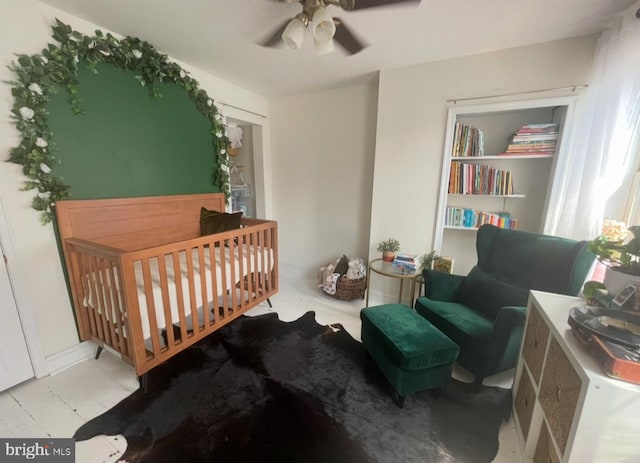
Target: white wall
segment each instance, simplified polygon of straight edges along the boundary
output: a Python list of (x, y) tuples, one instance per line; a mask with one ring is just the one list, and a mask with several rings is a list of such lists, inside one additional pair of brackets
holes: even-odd
[(375, 85), (362, 85), (280, 98), (271, 102), (274, 218), (279, 221), (279, 246), (280, 262), (296, 266), (314, 274), (320, 266), (341, 255), (366, 257), (370, 224), (370, 214), (377, 101)]
[[(482, 54), (385, 71), (380, 74), (373, 195), (369, 255), (377, 258), (376, 243), (390, 236), (399, 240), (404, 252), (425, 253), (432, 249), (441, 173), (448, 104), (447, 99), (514, 93), (583, 84), (587, 82), (597, 40), (595, 35)], [(398, 179), (404, 179), (400, 188)]]
[[(42, 351), (48, 357), (78, 343), (75, 324), (63, 277), (62, 268), (55, 243), (52, 225), (42, 226), (37, 212), (29, 206), (34, 193), (20, 191), (24, 177), (21, 172), (21, 166), (0, 161), (0, 198), (5, 214), (0, 220), (5, 221), (9, 231), (1, 238), (7, 251), (17, 302), (21, 309), (34, 315)], [(51, 25), (56, 17), (85, 34), (93, 34), (97, 26), (33, 0), (3, 0), (0, 10), (0, 159), (7, 159), (10, 148), (18, 144), (18, 132), (10, 122), (9, 116), (13, 101), (9, 86), (4, 82), (13, 79), (7, 65), (14, 59), (16, 53), (32, 54), (40, 52), (47, 44), (54, 42), (51, 33)], [(269, 116), (269, 103), (267, 99), (189, 66), (183, 65), (213, 98), (249, 111)], [(269, 133), (265, 137), (265, 156), (269, 156)], [(242, 111), (234, 110), (234, 117), (241, 117)]]

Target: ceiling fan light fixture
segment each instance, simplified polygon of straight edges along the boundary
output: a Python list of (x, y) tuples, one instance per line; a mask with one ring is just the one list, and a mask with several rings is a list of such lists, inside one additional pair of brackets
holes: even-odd
[(333, 39), (322, 41), (315, 39), (314, 42), (314, 51), (316, 55), (324, 55), (330, 53), (334, 51), (334, 43)]
[(286, 45), (295, 50), (299, 50), (301, 48), (304, 38), (306, 30), (306, 27), (302, 19), (296, 16), (287, 25), (281, 36)]
[(318, 7), (313, 15), (312, 22), (312, 30), (314, 37), (317, 41), (327, 41), (333, 38), (336, 31), (336, 27), (333, 19), (325, 7)]

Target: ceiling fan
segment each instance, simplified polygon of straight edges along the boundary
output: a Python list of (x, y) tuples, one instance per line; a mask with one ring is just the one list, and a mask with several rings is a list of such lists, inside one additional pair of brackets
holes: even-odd
[(320, 55), (332, 52), (334, 48), (334, 40), (350, 55), (356, 54), (367, 46), (350, 30), (341, 18), (332, 17), (326, 8), (332, 5), (347, 11), (355, 11), (369, 8), (396, 5), (406, 3), (419, 3), (421, 0), (272, 0), (284, 3), (300, 3), (303, 11), (292, 18), (285, 21), (259, 44), (266, 47), (275, 47), (283, 43), (296, 50), (301, 48), (305, 35), (308, 29), (313, 36), (315, 53)]

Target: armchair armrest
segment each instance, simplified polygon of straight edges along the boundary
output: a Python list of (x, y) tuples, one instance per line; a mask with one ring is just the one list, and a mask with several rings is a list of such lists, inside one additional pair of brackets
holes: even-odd
[(526, 318), (527, 308), (525, 307), (506, 306), (501, 308), (494, 322), (494, 328), (493, 332), (494, 336), (499, 336), (501, 332), (505, 331), (510, 332), (513, 327), (520, 325), (524, 325)]
[(425, 284), (425, 293), (428, 298), (438, 301), (452, 301), (456, 290), (465, 277), (461, 275), (457, 275), (428, 269), (424, 269), (422, 273)]
[(507, 369), (511, 368), (515, 365), (520, 348), (526, 319), (527, 307), (506, 306), (501, 308), (494, 322), (493, 333), (491, 340), (496, 363), (503, 369)]

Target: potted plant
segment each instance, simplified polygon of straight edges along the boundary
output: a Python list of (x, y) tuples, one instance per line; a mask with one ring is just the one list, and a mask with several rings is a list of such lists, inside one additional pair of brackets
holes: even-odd
[(613, 229), (606, 222), (604, 232), (589, 243), (588, 249), (595, 254), (597, 259), (607, 267), (604, 280), (604, 286), (610, 294), (614, 296), (626, 286), (631, 285), (640, 286), (640, 227), (634, 226), (625, 229), (623, 224)]
[(427, 269), (431, 269), (434, 261), (436, 259), (441, 256), (438, 255), (436, 250), (432, 250), (427, 254), (421, 255), (419, 263), (420, 267), (422, 270)]
[(383, 261), (388, 262), (393, 262), (396, 252), (399, 252), (400, 244), (398, 240), (389, 237), (389, 239), (382, 241), (378, 244), (377, 251), (382, 253), (382, 257)]

